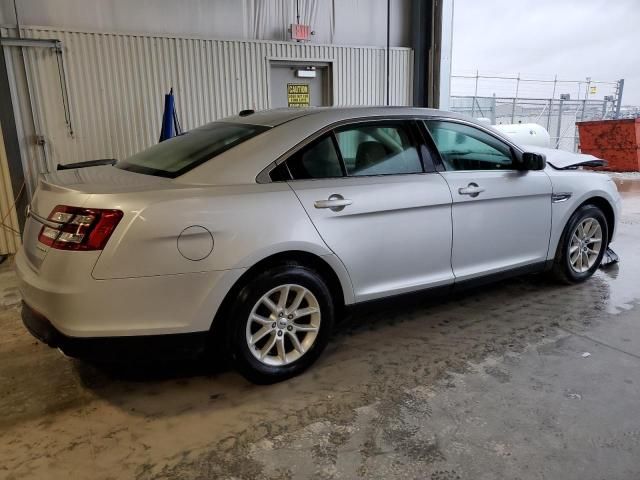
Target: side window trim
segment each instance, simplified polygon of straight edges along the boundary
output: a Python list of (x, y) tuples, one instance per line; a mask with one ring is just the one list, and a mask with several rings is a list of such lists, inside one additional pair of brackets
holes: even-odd
[(424, 160), (425, 151), (430, 158), (430, 168), (427, 168), (427, 164), (423, 161), (424, 168), (426, 173), (436, 173), (445, 170), (443, 161), (432, 137), (425, 124), (426, 118), (414, 119), (414, 124), (418, 137), (420, 140), (421, 149), (420, 150), (421, 156)]
[(288, 179), (285, 181), (290, 181), (294, 180), (293, 175), (290, 169), (287, 161), (282, 162), (282, 163), (286, 169), (286, 170), (288, 174)]
[[(410, 136), (415, 147), (422, 166), (422, 173), (435, 173), (433, 158), (427, 148), (425, 152), (426, 145), (418, 124), (418, 121), (414, 118), (407, 118), (406, 121)], [(427, 154), (429, 157), (427, 160)]]
[(335, 129), (331, 129), (329, 133), (330, 136), (339, 161), (342, 172), (342, 177), (344, 178), (349, 176), (347, 172), (346, 165), (336, 136)]
[[(435, 117), (430, 117), (422, 118), (422, 126), (425, 134), (428, 135), (429, 140), (437, 154), (440, 166), (443, 169), (439, 171), (453, 172), (488, 171), (497, 171), (493, 169), (463, 170), (447, 170), (439, 150), (428, 127), (428, 122), (437, 121), (456, 124), (466, 126), (477, 130), (488, 135), (509, 149), (513, 164), (515, 164), (517, 151), (513, 144), (507, 142), (490, 131), (486, 129), (478, 127), (477, 125), (454, 118), (434, 116)], [(500, 171), (508, 172), (519, 171), (515, 168), (511, 168), (507, 169), (501, 169)]]

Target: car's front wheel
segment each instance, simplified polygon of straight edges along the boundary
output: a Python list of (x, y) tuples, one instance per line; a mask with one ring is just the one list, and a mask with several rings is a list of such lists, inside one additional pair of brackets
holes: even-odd
[(294, 262), (270, 268), (251, 279), (240, 292), (234, 306), (230, 320), (233, 324), (229, 339), (232, 349), (232, 355), (237, 368), (250, 381), (263, 384), (276, 382), (299, 374), (317, 359), (327, 344), (334, 322), (334, 307), (330, 292), (322, 277), (311, 269)]
[(593, 205), (584, 205), (573, 214), (566, 226), (558, 246), (553, 268), (553, 274), (557, 279), (566, 283), (579, 283), (590, 277), (597, 269), (601, 262), (608, 244), (608, 227), (606, 218), (601, 209)]

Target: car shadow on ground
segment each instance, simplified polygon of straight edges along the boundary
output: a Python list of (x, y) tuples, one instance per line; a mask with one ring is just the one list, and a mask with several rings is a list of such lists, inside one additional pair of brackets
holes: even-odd
[[(430, 308), (446, 309), (446, 305), (468, 301), (480, 296), (490, 299), (493, 291), (502, 291), (515, 283), (540, 289), (557, 288), (558, 284), (543, 275), (529, 275), (523, 277), (492, 283), (455, 292), (440, 291), (436, 294), (428, 292), (419, 292), (400, 295), (385, 299), (365, 303), (341, 313), (335, 324), (331, 342), (356, 335), (362, 335), (386, 326), (392, 326), (415, 318), (417, 313), (427, 313)], [(128, 360), (105, 362), (89, 362), (82, 360), (74, 360), (75, 368), (84, 385), (89, 388), (107, 383), (111, 380), (116, 381), (146, 382), (182, 379), (194, 377), (210, 377), (233, 371), (233, 366), (227, 355), (220, 351), (208, 351), (207, 353), (189, 358), (172, 357), (163, 358), (150, 352), (147, 360)]]
[[(599, 273), (581, 285), (560, 286), (541, 276), (526, 276), (486, 285), (482, 287), (435, 298), (419, 294), (398, 297), (365, 305), (341, 318), (325, 351), (314, 365), (303, 374), (281, 383), (268, 386), (256, 386), (245, 380), (219, 355), (204, 359), (182, 360), (158, 358), (142, 363), (126, 362), (104, 366), (67, 358), (30, 337), (15, 320), (19, 310), (4, 312), (13, 319), (7, 335), (14, 338), (0, 354), (7, 362), (0, 372), (8, 381), (0, 399), (0, 408), (6, 414), (0, 420), (0, 427), (32, 419), (46, 425), (56, 413), (93, 411), (96, 399), (126, 416), (170, 421), (186, 413), (209, 415), (245, 415), (263, 409), (265, 405), (284, 400), (298, 406), (295, 415), (304, 417), (299, 422), (314, 422), (328, 411), (341, 415), (352, 415), (355, 408), (383, 397), (389, 401), (404, 391), (418, 386), (430, 388), (455, 373), (460, 373), (491, 356), (518, 355), (528, 347), (567, 331), (576, 331), (611, 319), (605, 315), (611, 288), (617, 281), (607, 274)], [(271, 428), (271, 419), (264, 427)]]
[[(157, 359), (141, 364), (124, 363), (119, 365), (99, 366), (65, 358), (39, 344), (40, 365), (47, 365), (40, 377), (30, 380), (46, 387), (38, 389), (38, 397), (25, 399), (26, 406), (8, 421), (12, 423), (25, 418), (47, 419), (50, 413), (67, 410), (91, 412), (96, 408), (95, 401), (106, 403), (115, 414), (147, 421), (208, 418), (237, 426), (242, 442), (259, 440), (267, 432), (285, 431), (293, 425), (306, 425), (330, 416), (336, 418), (352, 416), (358, 408), (382, 400), (393, 405), (406, 392), (416, 388), (431, 390), (450, 383), (456, 374), (463, 374), (488, 359), (504, 357), (515, 363), (522, 353), (531, 348), (544, 350), (546, 342), (558, 342), (571, 333), (582, 333), (614, 319), (607, 312), (618, 281), (608, 272), (600, 271), (588, 281), (577, 285), (560, 285), (541, 275), (531, 275), (502, 281), (436, 298), (419, 294), (407, 295), (364, 305), (341, 318), (325, 352), (309, 370), (287, 381), (267, 386), (253, 385), (240, 376), (223, 357), (189, 360)], [(287, 403), (287, 415), (283, 417), (274, 406)], [(48, 371), (50, 379), (41, 378)]]

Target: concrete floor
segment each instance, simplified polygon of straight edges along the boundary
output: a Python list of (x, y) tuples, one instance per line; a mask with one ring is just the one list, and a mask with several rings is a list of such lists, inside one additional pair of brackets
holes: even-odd
[(161, 363), (145, 372), (100, 370), (65, 357), (37, 342), (24, 331), (19, 319), (19, 298), (11, 270), (5, 265), (0, 270), (0, 450), (0, 478), (279, 479), (325, 478), (450, 479), (640, 479), (640, 282), (640, 180), (617, 177), (624, 199), (624, 210), (614, 247), (621, 259), (621, 264), (599, 272), (585, 284), (565, 288), (533, 276), (504, 282), (446, 300), (388, 305), (345, 322), (318, 363), (302, 376), (271, 387), (252, 386), (232, 371), (213, 373), (190, 363), (170, 369)]

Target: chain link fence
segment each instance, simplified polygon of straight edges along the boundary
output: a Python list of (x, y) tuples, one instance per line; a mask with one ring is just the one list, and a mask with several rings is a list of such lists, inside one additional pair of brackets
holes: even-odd
[[(532, 123), (541, 125), (549, 132), (551, 139), (551, 147), (571, 151), (577, 151), (579, 144), (576, 122), (612, 118), (617, 118), (620, 114), (620, 105), (623, 85), (623, 81), (614, 82), (576, 81), (534, 79), (516, 77), (484, 76), (477, 74), (473, 76), (452, 76), (452, 95), (450, 101), (450, 110), (477, 118), (485, 118), (494, 125), (505, 124)], [(500, 92), (501, 96), (485, 93), (492, 90)], [(469, 95), (461, 94), (470, 89), (473, 94)]]

